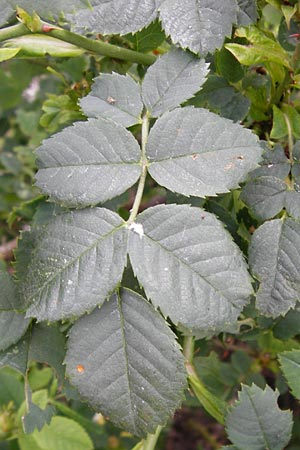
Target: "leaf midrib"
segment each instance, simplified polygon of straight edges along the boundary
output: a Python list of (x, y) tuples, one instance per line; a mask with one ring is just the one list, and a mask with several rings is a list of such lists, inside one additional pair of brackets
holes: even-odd
[[(211, 150), (206, 150), (203, 152), (192, 151), (189, 153), (172, 156), (173, 155), (164, 158), (158, 159), (152, 160), (154, 161), (149, 160), (149, 166), (159, 162), (170, 161), (181, 158), (191, 157), (195, 155), (200, 157), (204, 155), (220, 152), (226, 152), (232, 150), (239, 150), (244, 149), (246, 150), (252, 147), (254, 147), (255, 146), (250, 144), (243, 146), (239, 145), (238, 147), (232, 146), (219, 149)], [(244, 159), (240, 161), (246, 161), (246, 159), (244, 155), (237, 155), (237, 157), (240, 156), (244, 156)], [(150, 158), (149, 154), (147, 158)], [(196, 163), (197, 159), (196, 157), (195, 161)]]
[(98, 167), (105, 166), (124, 166), (131, 165), (142, 166), (142, 165), (141, 161), (135, 161), (133, 162), (114, 162), (94, 163), (90, 163), (74, 164), (60, 165), (54, 166), (40, 167), (38, 171), (50, 169), (73, 168), (94, 166)]
[(122, 301), (120, 297), (120, 292), (118, 292), (117, 295), (117, 307), (119, 311), (120, 317), (120, 324), (122, 336), (122, 341), (124, 353), (126, 378), (127, 380), (129, 394), (130, 408), (130, 414), (132, 418), (132, 424), (135, 431), (137, 431), (137, 429), (134, 417), (134, 403), (132, 397), (132, 393), (133, 391), (131, 387), (130, 375), (129, 366), (130, 365), (129, 360), (127, 348), (127, 342), (125, 334), (125, 330), (124, 317), (122, 307)]

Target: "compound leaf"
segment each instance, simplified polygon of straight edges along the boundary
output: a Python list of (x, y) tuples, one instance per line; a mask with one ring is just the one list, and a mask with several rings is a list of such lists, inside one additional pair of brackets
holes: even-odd
[[(126, 263), (127, 239), (127, 231), (121, 218), (116, 214), (103, 208), (95, 208), (65, 213), (55, 217), (44, 227), (31, 233), (36, 247), (26, 267), (18, 265), (19, 278), (21, 282), (21, 292), (28, 309), (26, 313), (27, 317), (35, 317), (40, 321), (45, 320), (54, 321), (82, 314), (97, 305), (101, 305), (120, 280)], [(25, 249), (20, 248), (19, 253), (25, 252), (27, 247), (25, 242)]]
[(138, 216), (136, 225), (132, 226), (129, 241), (129, 254), (133, 269), (148, 296), (156, 307), (160, 307), (165, 316), (169, 316), (175, 324), (180, 324), (194, 334), (204, 336), (209, 335), (232, 326), (243, 307), (247, 302), (252, 291), (250, 279), (242, 254), (238, 248), (233, 242), (229, 234), (215, 216), (199, 208), (194, 208), (187, 205), (161, 205), (148, 209)]
[(113, 295), (109, 301), (91, 314), (80, 319), (71, 329), (66, 358), (67, 372), (72, 383), (76, 386), (83, 397), (120, 427), (136, 435), (143, 436), (165, 422), (182, 400), (183, 390), (186, 385), (186, 376), (183, 357), (174, 336), (159, 313), (141, 296), (130, 290), (123, 289), (117, 294)]
[(282, 450), (288, 443), (290, 439), (293, 421), (291, 411), (282, 411), (278, 408), (277, 401), (279, 393), (274, 391), (268, 386), (263, 390), (254, 384), (251, 386), (242, 385), (242, 389), (239, 393), (239, 399), (230, 410), (226, 419), (226, 426), (229, 438), (237, 448), (245, 450), (260, 450), (264, 449), (275, 450)]
[(183, 102), (193, 96), (200, 88), (204, 82), (208, 72), (208, 65), (204, 59), (195, 58), (192, 54), (186, 53), (179, 49), (174, 49), (161, 57), (149, 68), (145, 76), (142, 86), (142, 96), (145, 105), (152, 117), (157, 117), (161, 115), (165, 112), (173, 109), (178, 106)]
[(300, 350), (293, 350), (291, 351), (286, 351), (279, 354), (279, 360), (281, 368), (288, 383), (295, 397), (299, 399), (300, 397), (300, 386), (299, 382), (300, 370)]
[(140, 147), (132, 135), (124, 128), (109, 120), (100, 118), (91, 119), (87, 122), (79, 122), (48, 139), (44, 141), (37, 151), (39, 171), (36, 176), (37, 186), (45, 193), (49, 195), (51, 200), (70, 207), (79, 207), (91, 205), (108, 200), (121, 194), (134, 184), (138, 179), (141, 171), (140, 166)]
[(157, 0), (92, 0), (91, 2), (92, 8), (80, 11), (76, 14), (72, 21), (75, 22), (78, 29), (86, 29), (91, 32), (96, 32), (104, 34), (119, 34), (123, 35), (127, 33), (133, 33), (149, 25), (157, 16), (157, 8), (156, 6)]
[(279, 213), (285, 205), (287, 186), (285, 182), (278, 178), (270, 176), (263, 176), (247, 183), (243, 189), (240, 197), (252, 210), (257, 218), (264, 220), (270, 219)]
[(139, 86), (129, 75), (111, 74), (103, 74), (95, 79), (90, 93), (80, 101), (80, 105), (84, 113), (89, 117), (101, 117), (110, 119), (119, 124), (125, 127), (131, 126), (139, 122), (141, 113), (143, 106), (141, 99)]
[(299, 264), (300, 242), (300, 226), (299, 222), (293, 219), (288, 218), (282, 220), (280, 219), (269, 221), (257, 229), (253, 235), (249, 251), (249, 262), (252, 272), (260, 281), (260, 285), (257, 295), (256, 305), (261, 313), (269, 316), (276, 317), (284, 314), (300, 300), (300, 269)]
[(174, 43), (179, 43), (181, 47), (188, 48), (193, 52), (203, 54), (214, 51), (216, 48), (220, 48), (224, 42), (225, 36), (230, 36), (232, 29), (232, 24), (237, 22), (237, 5), (235, 0), (164, 0), (160, 7), (160, 17), (163, 28), (168, 36), (169, 35)]
[(156, 123), (150, 133), (147, 148), (147, 154), (149, 161), (149, 173), (157, 182), (171, 190), (188, 196), (190, 195), (202, 197), (226, 192), (230, 189), (238, 187), (239, 183), (244, 180), (248, 172), (256, 167), (261, 155), (261, 150), (256, 136), (248, 130), (239, 125), (206, 110), (201, 108), (186, 107), (164, 114)]

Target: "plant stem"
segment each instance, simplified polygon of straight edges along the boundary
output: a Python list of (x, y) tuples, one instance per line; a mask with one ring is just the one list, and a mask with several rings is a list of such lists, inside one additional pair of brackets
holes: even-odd
[(80, 414), (76, 412), (63, 403), (55, 400), (53, 399), (49, 399), (49, 402), (54, 406), (62, 413), (66, 416), (76, 421), (80, 424), (88, 431), (99, 435), (103, 435), (103, 430), (101, 426), (93, 423), (91, 420), (87, 419)]
[(18, 37), (25, 35), (30, 34), (30, 30), (22, 23), (21, 23), (1, 29), (0, 30), (0, 42), (3, 41), (13, 38)]
[(183, 353), (185, 357), (187, 363), (192, 364), (193, 360), (194, 352), (194, 337), (192, 336), (185, 336), (184, 338), (183, 349)]
[(146, 146), (148, 138), (149, 132), (149, 118), (146, 112), (143, 117), (142, 128), (142, 151), (141, 160), (142, 170), (141, 175), (138, 186), (135, 199), (132, 207), (130, 216), (128, 220), (128, 225), (132, 224), (135, 220), (138, 213), (144, 190), (147, 173), (147, 166), (148, 162), (146, 156)]
[(293, 161), (293, 146), (294, 146), (292, 129), (290, 121), (288, 116), (286, 115), (288, 114), (283, 113), (285, 121), (287, 126), (288, 134), (288, 138), (289, 154), (289, 158), (292, 163)]
[[(145, 54), (141, 53), (97, 40), (91, 39), (77, 34), (48, 23), (42, 22), (41, 30), (38, 30), (38, 34), (42, 33), (72, 44), (94, 53), (104, 56), (135, 63), (150, 65), (155, 62), (156, 58), (153, 54)], [(0, 42), (25, 35), (30, 34), (30, 30), (22, 23), (2, 29), (0, 31)]]
[(162, 426), (158, 426), (156, 430), (155, 434), (148, 434), (148, 435), (145, 441), (144, 440), (143, 450), (154, 450), (159, 436), (162, 430)]

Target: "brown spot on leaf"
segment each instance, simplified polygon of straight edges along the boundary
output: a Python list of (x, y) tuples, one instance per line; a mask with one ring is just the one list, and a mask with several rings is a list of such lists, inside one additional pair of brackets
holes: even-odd
[(76, 366), (77, 372), (79, 373), (83, 373), (85, 370), (84, 366), (80, 364)]
[(197, 154), (192, 154), (191, 157), (194, 161), (195, 160), (200, 156)]
[(240, 160), (244, 160), (244, 156), (240, 155), (239, 157), (238, 155), (236, 159)]

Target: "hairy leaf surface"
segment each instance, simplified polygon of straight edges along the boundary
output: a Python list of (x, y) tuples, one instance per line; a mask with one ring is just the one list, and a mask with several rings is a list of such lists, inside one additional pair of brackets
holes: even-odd
[(208, 65), (204, 59), (199, 59), (190, 54), (178, 49), (174, 49), (161, 57), (149, 68), (145, 76), (142, 86), (142, 96), (145, 105), (152, 117), (157, 117), (161, 115), (165, 112), (173, 109), (178, 106), (183, 102), (193, 96), (200, 88), (204, 82), (208, 72)]
[(174, 335), (158, 312), (139, 295), (126, 289), (122, 289), (120, 294), (116, 294), (99, 309), (95, 309), (93, 313), (80, 319), (71, 329), (66, 358), (67, 371), (71, 381), (78, 389), (83, 397), (120, 427), (125, 429), (136, 435), (144, 436), (147, 432), (154, 432), (157, 426), (165, 423), (169, 416), (180, 403), (186, 383), (186, 376), (183, 359)]
[(19, 269), (19, 276), (21, 283), (21, 291), (28, 306), (27, 317), (36, 317), (39, 321), (44, 320), (53, 321), (82, 314), (97, 305), (101, 305), (120, 280), (126, 263), (127, 239), (127, 231), (122, 220), (117, 214), (102, 208), (96, 208), (64, 213), (54, 218), (34, 236), (35, 248), (30, 261), (26, 268)]
[(84, 10), (78, 12), (72, 20), (75, 21), (77, 29), (86, 29), (92, 32), (96, 32), (104, 34), (120, 34), (133, 33), (143, 28), (151, 23), (157, 16), (157, 3), (162, 0), (91, 0), (92, 9)]
[(251, 386), (242, 385), (242, 389), (239, 393), (239, 399), (230, 410), (226, 420), (226, 426), (229, 438), (238, 449), (257, 450), (267, 449), (272, 450), (282, 450), (288, 443), (291, 435), (292, 425), (293, 424), (291, 411), (282, 411), (278, 408), (277, 401), (279, 393), (274, 391), (268, 386), (263, 390), (254, 384)]
[(211, 334), (218, 330), (222, 330), (234, 323), (252, 291), (250, 280), (242, 254), (232, 241), (230, 236), (213, 214), (208, 213), (199, 208), (194, 208), (187, 205), (161, 205), (148, 209), (138, 216), (136, 229), (132, 228), (129, 240), (129, 254), (134, 271), (148, 296), (156, 307), (160, 308), (165, 315), (170, 317), (175, 324), (179, 323), (196, 334), (207, 335)]
[(124, 192), (136, 182), (140, 174), (140, 147), (132, 135), (124, 128), (109, 120), (100, 118), (91, 119), (87, 122), (79, 122), (48, 139), (44, 141), (41, 147), (37, 150), (39, 171), (36, 176), (37, 186), (45, 193), (50, 195), (50, 199), (66, 206), (73, 207), (93, 205), (110, 199)]
[(181, 47), (187, 48), (196, 53), (205, 54), (221, 47), (224, 41), (225, 37), (231, 35), (232, 24), (237, 22), (237, 5), (235, 0), (164, 0), (160, 8), (160, 17), (164, 30), (171, 38), (174, 43), (179, 43)]
[(249, 171), (255, 168), (260, 158), (261, 150), (256, 136), (248, 130), (239, 125), (201, 108), (186, 107), (164, 114), (156, 123), (150, 133), (147, 148), (147, 154), (149, 161), (149, 173), (157, 182), (170, 190), (186, 195), (200, 196), (215, 195), (237, 187), (244, 179)]
[(279, 361), (284, 375), (292, 391), (296, 398), (300, 399), (300, 386), (299, 382), (300, 376), (300, 350), (294, 350), (290, 351), (286, 351), (279, 354)]
[(257, 307), (261, 313), (274, 317), (284, 314), (300, 300), (300, 268), (299, 264), (300, 242), (300, 225), (298, 221), (288, 218), (283, 220), (279, 219), (267, 222), (257, 229), (253, 235), (249, 251), (249, 262), (252, 272), (260, 281), (260, 285), (257, 295)]
[(131, 126), (139, 122), (141, 113), (143, 106), (140, 93), (140, 87), (131, 77), (115, 73), (111, 74), (102, 74), (94, 80), (91, 92), (79, 102), (84, 113), (89, 117), (101, 117), (110, 119), (119, 124), (125, 127)]

